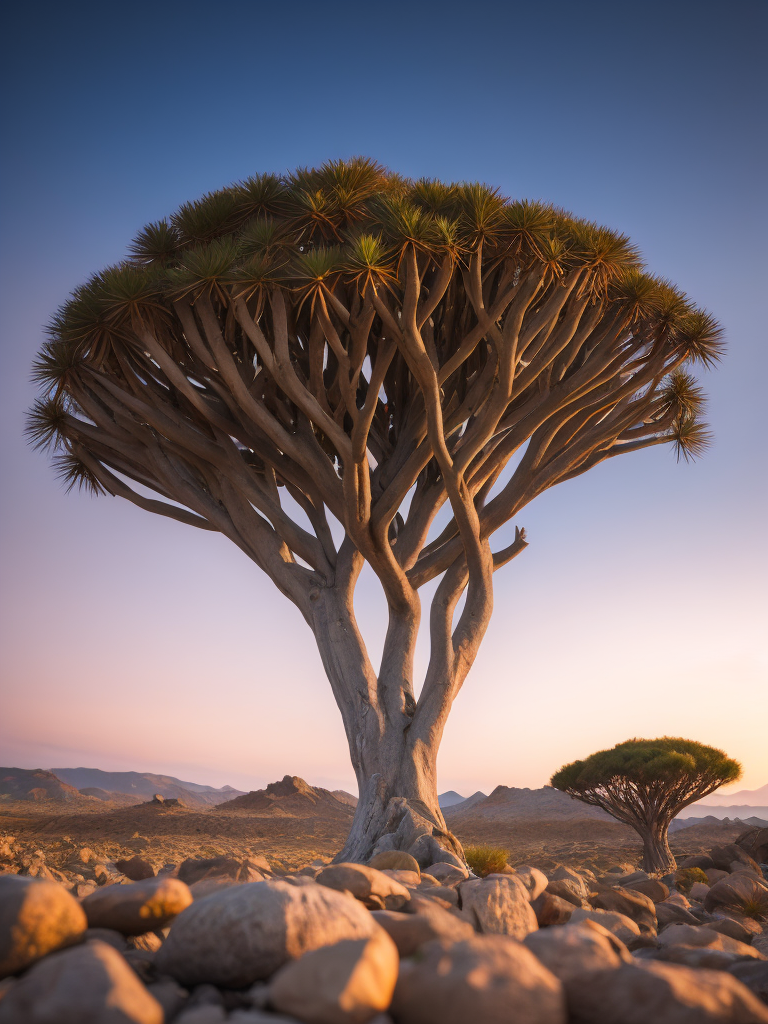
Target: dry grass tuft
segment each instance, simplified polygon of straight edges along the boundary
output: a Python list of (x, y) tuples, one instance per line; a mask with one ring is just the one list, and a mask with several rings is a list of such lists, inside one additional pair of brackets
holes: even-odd
[(501, 872), (507, 864), (509, 851), (501, 848), (484, 845), (468, 846), (463, 849), (468, 865), (474, 873), (480, 877), (485, 877), (490, 874)]

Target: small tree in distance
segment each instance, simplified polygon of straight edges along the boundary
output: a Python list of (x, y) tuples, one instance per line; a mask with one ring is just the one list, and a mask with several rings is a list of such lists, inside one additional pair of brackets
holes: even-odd
[[(278, 175), (263, 174), (206, 196), (138, 233), (126, 260), (91, 277), (57, 313), (34, 373), (44, 392), (32, 411), (29, 430), (35, 443), (56, 450), (55, 463), (67, 484), (123, 498), (148, 511), (231, 539), (297, 608), (313, 634), (345, 727), (361, 799), (341, 859), (362, 860), (391, 847), (412, 851), (427, 864), (462, 849), (447, 829), (437, 800), (436, 757), (448, 713), (474, 661), (492, 613), (494, 574), (521, 553), (528, 543), (516, 517), (539, 494), (618, 456), (669, 442), (686, 459), (705, 450), (709, 434), (698, 418), (704, 397), (689, 368), (718, 360), (722, 329), (674, 286), (647, 273), (628, 238), (541, 203), (509, 200), (488, 186), (407, 180), (364, 158)], [(381, 582), (389, 610), (381, 664), (372, 663), (354, 614), (355, 587), (366, 562)], [(414, 652), (421, 622), (423, 587), (437, 586), (426, 616), (432, 650), (424, 680), (415, 679)]]
[(619, 821), (631, 826), (643, 841), (643, 869), (650, 872), (675, 870), (676, 863), (668, 845), (668, 829), (671, 822), (682, 809), (712, 793), (722, 785), (736, 781), (741, 775), (741, 765), (718, 749), (687, 739), (665, 737), (653, 740), (633, 739), (562, 767), (550, 780), (552, 786), (584, 802), (601, 808)]

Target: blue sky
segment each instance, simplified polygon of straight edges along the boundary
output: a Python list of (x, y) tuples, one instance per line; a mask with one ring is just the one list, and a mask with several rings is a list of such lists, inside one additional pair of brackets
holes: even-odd
[[(614, 461), (541, 497), (523, 515), (532, 545), (497, 578), (495, 621), (448, 725), (440, 759), (441, 787), (465, 791), (497, 785), (540, 785), (562, 763), (633, 735), (684, 734), (725, 748), (745, 763), (743, 789), (768, 780), (766, 619), (765, 292), (766, 256), (765, 3), (601, 3), (349, 4), (167, 3), (28, 5), (7, 15), (3, 58), (2, 319), (2, 682), (1, 761), (27, 767), (73, 764), (172, 772), (202, 782), (260, 785), (289, 771), (321, 784), (352, 785), (343, 734), (312, 640), (296, 613), (227, 541), (152, 517), (120, 501), (64, 494), (46, 463), (22, 441), (23, 415), (33, 396), (27, 375), (47, 318), (89, 273), (120, 259), (136, 230), (204, 192), (253, 173), (366, 153), (405, 175), (488, 181), (513, 197), (543, 198), (631, 235), (654, 272), (671, 279), (717, 316), (726, 328), (729, 350), (719, 369), (703, 376), (716, 443), (702, 462), (680, 466), (665, 448)], [(380, 641), (382, 604), (371, 581), (364, 581), (358, 612), (374, 649)]]

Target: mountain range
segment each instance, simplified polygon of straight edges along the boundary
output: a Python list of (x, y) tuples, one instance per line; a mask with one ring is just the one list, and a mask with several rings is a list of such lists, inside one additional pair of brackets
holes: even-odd
[(191, 807), (213, 806), (242, 795), (242, 791), (237, 790), (230, 786), (217, 788), (180, 780), (174, 777), (149, 773), (127, 772), (108, 772), (98, 769), (81, 767), (77, 768), (55, 768), (50, 770), (52, 775), (80, 791), (83, 795), (105, 800), (111, 799), (117, 794), (136, 797), (136, 802), (142, 802), (157, 793), (167, 798), (176, 798)]
[[(730, 806), (734, 807), (739, 805), (752, 807), (763, 806), (768, 806), (768, 784), (757, 789), (723, 793), (715, 793), (705, 798), (706, 805)], [(704, 809), (704, 803), (696, 805), (699, 809)]]

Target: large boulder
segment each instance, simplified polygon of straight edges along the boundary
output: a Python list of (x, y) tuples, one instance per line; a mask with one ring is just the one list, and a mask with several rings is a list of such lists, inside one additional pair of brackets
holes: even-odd
[(536, 868), (528, 865), (520, 865), (515, 868), (517, 877), (522, 881), (529, 894), (529, 898), (532, 902), (538, 898), (547, 888), (548, 882), (548, 878), (543, 872)]
[(625, 946), (608, 931), (594, 922), (586, 920), (576, 924), (567, 924), (561, 927), (543, 929), (527, 936), (523, 942), (551, 972), (563, 982), (584, 973), (618, 967), (624, 962), (631, 962), (631, 956)]
[(392, 911), (372, 911), (373, 916), (393, 940), (401, 957), (411, 956), (423, 943), (439, 938), (455, 941), (474, 936), (474, 929), (470, 923), (440, 907), (436, 902), (428, 900), (420, 900), (418, 910), (414, 913), (403, 913)]
[(15, 874), (1, 874), (0, 879), (0, 978), (17, 973), (47, 954), (82, 941), (87, 927), (86, 915), (77, 900), (57, 883), (23, 877)]
[(539, 927), (544, 928), (567, 923), (577, 908), (571, 903), (549, 892), (545, 891), (531, 901), (531, 906), (534, 911)]
[(394, 870), (402, 870), (413, 871), (420, 875), (420, 867), (416, 859), (409, 854), (405, 852), (397, 850), (391, 850), (376, 855), (368, 862), (368, 866), (381, 871), (389, 869)]
[(186, 884), (178, 879), (166, 876), (162, 876), (124, 885), (109, 885), (96, 890), (85, 898), (82, 905), (87, 917), (89, 927), (113, 929), (125, 935), (136, 935), (164, 927), (193, 902), (193, 896)]
[(735, 873), (715, 883), (709, 890), (704, 899), (704, 909), (711, 913), (717, 909), (724, 908), (739, 911), (749, 908), (754, 912), (754, 908), (761, 907), (763, 915), (768, 915), (768, 887), (747, 873)]
[(430, 865), (427, 870), (427, 873), (430, 877), (435, 878), (440, 885), (449, 886), (454, 885), (468, 878), (469, 874), (468, 869), (444, 861)]
[(764, 1002), (768, 1004), (768, 961), (740, 961), (729, 966), (728, 971), (740, 981)]
[(573, 911), (569, 922), (575, 924), (585, 920), (591, 920), (603, 927), (625, 944), (633, 942), (641, 933), (638, 924), (630, 918), (623, 914), (611, 911), (604, 911), (597, 909), (587, 910), (578, 908)]
[(615, 886), (599, 892), (591, 901), (593, 906), (597, 909), (621, 913), (635, 921), (639, 926), (641, 933), (652, 934), (656, 932), (657, 922), (655, 906), (652, 900), (642, 893), (619, 886)]
[(704, 947), (729, 953), (744, 957), (758, 959), (764, 959), (758, 951), (751, 946), (738, 940), (704, 925), (699, 926), (681, 925), (677, 924), (664, 929), (658, 936), (658, 943), (661, 948), (681, 945), (696, 947)]
[(508, 935), (520, 940), (539, 927), (536, 915), (529, 902), (529, 893), (521, 881), (514, 875), (490, 875), (485, 878), (466, 881), (459, 885), (463, 914), (476, 930), (484, 934), (499, 934)]
[(654, 961), (638, 961), (618, 968), (585, 974), (567, 981), (566, 988), (571, 1020), (580, 1024), (768, 1024), (768, 1008), (751, 992), (733, 976), (722, 971), (703, 970)]
[(179, 867), (177, 877), (190, 886), (205, 879), (216, 878), (228, 878), (235, 882), (247, 883), (263, 880), (268, 871), (268, 866), (264, 858), (257, 858), (255, 862), (251, 860), (239, 861), (231, 857), (219, 856), (212, 858), (187, 858)]
[(756, 861), (748, 854), (744, 848), (736, 843), (732, 843), (719, 847), (714, 847), (710, 852), (710, 856), (713, 862), (715, 868), (726, 871), (732, 871), (732, 863), (738, 862), (751, 869), (760, 875), (760, 868)]
[(393, 1015), (399, 1024), (481, 1024), (509, 1024), (511, 1019), (517, 1024), (566, 1024), (566, 1007), (561, 983), (524, 945), (504, 936), (486, 935), (451, 943), (437, 939), (421, 947), (418, 960), (402, 962), (392, 1007)]
[(585, 898), (584, 889), (583, 885), (566, 878), (557, 880), (550, 879), (546, 887), (546, 891), (570, 903), (575, 907), (586, 907), (589, 905)]
[(307, 952), (298, 959), (285, 964), (270, 981), (269, 1002), (278, 1012), (293, 1015), (305, 1024), (364, 1024), (390, 1006), (397, 978), (399, 963), (397, 949), (387, 934), (378, 928), (369, 938), (348, 939)]
[(271, 976), (285, 963), (311, 950), (347, 939), (369, 938), (379, 927), (366, 909), (348, 894), (318, 885), (307, 878), (307, 884), (296, 886), (281, 880), (259, 882), (233, 886), (193, 904), (176, 919), (165, 942), (154, 958), (160, 972), (170, 975), (184, 985), (206, 983), (232, 988), (244, 987)]
[(686, 924), (695, 925), (699, 923), (697, 918), (685, 907), (675, 900), (669, 899), (655, 905), (655, 909), (658, 929), (673, 924)]
[(315, 880), (320, 885), (343, 892), (347, 892), (371, 909), (385, 909), (396, 910), (403, 906), (411, 897), (407, 888), (381, 871), (369, 866), (352, 863), (331, 864), (319, 872)]
[(633, 891), (639, 892), (646, 896), (656, 905), (669, 897), (670, 893), (669, 887), (661, 881), (651, 878), (647, 878), (623, 883), (624, 887)]
[(750, 829), (737, 838), (736, 843), (741, 848), (756, 862), (763, 864), (768, 863), (768, 827), (757, 827)]
[(83, 945), (52, 954), (33, 966), (10, 990), (0, 1003), (0, 1024), (163, 1024), (164, 1012), (159, 1002), (150, 994), (124, 959), (111, 945), (98, 941), (89, 941)]
[(129, 859), (122, 859), (115, 862), (116, 869), (132, 881), (140, 881), (145, 879), (154, 877), (156, 873), (153, 866), (147, 861), (136, 855)]

